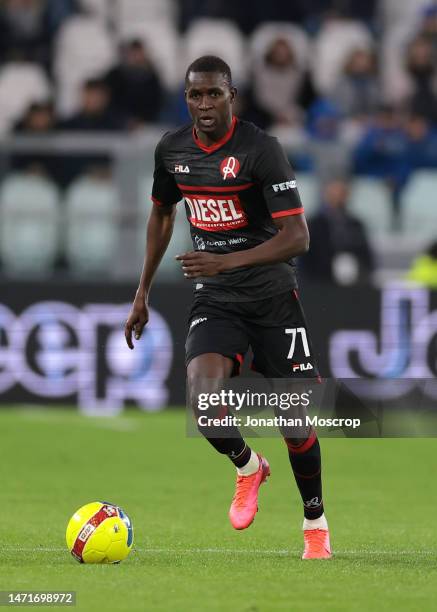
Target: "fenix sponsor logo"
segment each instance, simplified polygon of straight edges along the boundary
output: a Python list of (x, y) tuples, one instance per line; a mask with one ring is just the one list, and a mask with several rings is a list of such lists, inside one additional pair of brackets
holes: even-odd
[(292, 189), (294, 189), (298, 186), (296, 180), (290, 180), (277, 184), (273, 184), (272, 187), (274, 191), (275, 192), (284, 191)]
[(198, 318), (193, 320), (190, 325), (190, 329), (203, 322), (207, 321), (207, 317), (200, 317)]

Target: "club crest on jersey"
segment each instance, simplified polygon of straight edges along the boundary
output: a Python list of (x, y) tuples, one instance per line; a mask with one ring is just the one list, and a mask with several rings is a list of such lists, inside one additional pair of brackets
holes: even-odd
[(220, 171), (224, 180), (233, 179), (231, 178), (236, 178), (239, 172), (240, 168), (240, 163), (236, 157), (231, 156), (225, 158), (220, 165)]
[(176, 165), (175, 166), (175, 173), (181, 173), (186, 174), (190, 173), (190, 170), (188, 165), (178, 164)]

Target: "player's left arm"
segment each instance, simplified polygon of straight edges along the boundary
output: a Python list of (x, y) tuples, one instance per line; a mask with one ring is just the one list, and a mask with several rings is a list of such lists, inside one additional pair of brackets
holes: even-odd
[(239, 267), (243, 267), (289, 261), (292, 257), (307, 253), (309, 246), (309, 234), (307, 224), (303, 213), (297, 215), (278, 218), (274, 222), (279, 231), (273, 238), (253, 248), (232, 253), (224, 254), (218, 254), (196, 251), (177, 256), (178, 260), (182, 262), (182, 269), (186, 278), (195, 278), (201, 276), (213, 276), (221, 272)]
[(296, 215), (285, 216), (274, 219), (274, 223), (279, 231), (276, 235), (267, 241), (253, 248), (238, 252), (228, 254), (230, 257), (232, 267), (249, 266), (283, 262), (287, 262), (293, 257), (301, 255), (307, 252), (309, 248), (309, 233), (305, 217), (303, 212)]
[(277, 234), (265, 242), (253, 248), (232, 253), (224, 254), (216, 254), (205, 252), (198, 252), (186, 253), (176, 258), (181, 261), (184, 274), (187, 278), (194, 278), (198, 276), (213, 276), (221, 272), (235, 268), (275, 263), (288, 261), (293, 257), (303, 254), (309, 250), (309, 233), (294, 174), (282, 148), (275, 138), (268, 137), (261, 147), (254, 168), (254, 177), (263, 190), (263, 195), (273, 222), (278, 230)]

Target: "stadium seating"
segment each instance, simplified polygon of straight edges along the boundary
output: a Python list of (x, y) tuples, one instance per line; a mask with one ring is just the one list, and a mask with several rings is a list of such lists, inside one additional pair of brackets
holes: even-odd
[(119, 234), (118, 227), (118, 218), (119, 208), (117, 194), (112, 182), (84, 176), (73, 182), (66, 195), (65, 208), (66, 246), (66, 254), (71, 270), (82, 275), (91, 274), (100, 271), (110, 271), (113, 266), (114, 253), (117, 251)]
[(405, 236), (412, 236), (419, 237), (425, 240), (436, 239), (437, 233), (437, 171), (417, 171), (412, 177), (402, 194), (401, 201), (401, 208), (403, 220), (403, 230)]
[(117, 20), (121, 31), (123, 32), (131, 26), (137, 24), (156, 24), (160, 22), (175, 23), (175, 3), (170, 0), (119, 0), (117, 10), (118, 8)]
[(59, 215), (59, 196), (58, 191), (54, 184), (42, 177), (30, 175), (12, 174), (5, 179), (0, 190), (0, 251), (3, 268), (6, 273), (21, 275), (29, 274), (33, 275), (51, 271), (58, 253)]
[(383, 181), (377, 179), (367, 178), (358, 178), (353, 181), (349, 203), (349, 211), (357, 216), (365, 224), (368, 231), (371, 235), (377, 235), (386, 234), (390, 232), (392, 224), (392, 203), (389, 189)]
[(312, 70), (316, 87), (323, 94), (328, 94), (335, 85), (347, 58), (351, 52), (357, 49), (368, 49), (372, 47), (372, 38), (368, 30), (360, 23), (352, 20), (342, 19), (332, 19), (325, 22), (314, 43), (312, 58)]
[(176, 3), (171, 0), (119, 0), (118, 7), (118, 22), (122, 32), (127, 27), (133, 24), (138, 23), (146, 24), (151, 23), (165, 22), (174, 24), (176, 16), (175, 13), (176, 7)]
[[(179, 263), (175, 261), (174, 257), (179, 254), (193, 250), (189, 227), (186, 217), (184, 204), (181, 201), (177, 206), (177, 211), (172, 238), (168, 248), (159, 267), (158, 276), (160, 280), (181, 280), (182, 276)], [(153, 205), (150, 198), (153, 180), (151, 176), (143, 179), (140, 183), (140, 191), (139, 195), (140, 209), (140, 221), (138, 224), (138, 255), (142, 258), (144, 253), (146, 234), (146, 222)]]
[(203, 18), (192, 22), (186, 33), (184, 43), (184, 63), (181, 69), (186, 66), (198, 57), (207, 54), (217, 55), (223, 58), (232, 68), (234, 81), (238, 84), (244, 83), (247, 73), (247, 69), (245, 48), (246, 44), (244, 38), (237, 27), (232, 21), (224, 19), (213, 19)]
[(100, 18), (104, 23), (110, 15), (111, 9), (111, 3), (106, 0), (80, 0), (80, 7), (89, 13)]
[(394, 27), (404, 24), (413, 23), (417, 23), (421, 12), (426, 8), (432, 4), (431, 0), (380, 0), (380, 13), (383, 25), (386, 31)]
[(384, 99), (390, 103), (395, 104), (407, 97), (411, 90), (411, 82), (406, 70), (405, 63), (405, 56), (408, 44), (414, 35), (415, 27), (415, 22), (410, 23), (402, 23), (388, 31), (382, 40), (380, 53), (381, 69), (381, 77)]
[[(310, 69), (314, 76), (316, 88), (322, 95), (329, 95), (343, 69), (346, 58), (357, 48), (375, 48), (381, 85), (381, 102), (406, 103), (412, 90), (412, 81), (406, 69), (407, 46), (419, 29), (424, 16), (424, 10), (433, 0), (378, 0), (382, 27), (374, 30), (375, 40), (364, 22), (331, 16), (322, 20), (318, 31), (311, 29), (311, 36), (293, 22), (261, 22), (247, 39), (232, 20), (202, 17), (190, 21), (185, 34), (180, 35), (176, 28), (178, 2), (171, 0), (77, 0), (74, 6), (84, 10), (83, 14), (63, 12), (64, 19), (55, 36), (51, 61), (55, 86), (51, 85), (44, 68), (36, 64), (18, 61), (0, 65), (0, 137), (11, 130), (31, 104), (54, 96), (60, 121), (78, 111), (81, 86), (86, 79), (103, 76), (110, 67), (119, 62), (118, 43), (135, 38), (142, 39), (163, 82), (166, 93), (159, 120), (166, 128), (185, 120), (186, 112), (182, 94), (182, 82), (186, 67), (195, 58), (206, 53), (221, 55), (231, 65), (237, 85), (246, 85), (250, 68), (256, 67), (273, 38), (282, 37), (291, 42), (301, 70)], [(358, 178), (353, 182), (349, 210), (362, 219), (381, 251), (408, 250), (417, 236), (421, 244), (434, 231), (436, 175), (430, 172), (418, 172), (409, 183), (401, 201), (405, 224), (401, 240), (392, 227), (392, 205), (390, 193), (382, 182), (368, 178)], [(67, 241), (68, 255), (76, 271), (102, 269), (106, 265), (117, 238), (117, 209), (113, 185), (87, 178), (77, 181), (67, 193), (66, 215), (72, 228)], [(272, 134), (277, 135), (298, 168), (312, 167), (315, 174), (297, 173), (298, 186), (307, 216), (312, 217), (320, 206), (320, 178), (343, 173), (355, 140), (363, 126), (354, 121), (340, 121), (339, 136), (335, 142), (317, 140), (302, 116), (293, 126), (283, 122), (268, 128)], [(42, 178), (15, 175), (6, 179), (1, 191), (7, 218), (11, 212), (10, 203), (28, 203), (32, 210), (39, 210), (29, 195), (33, 184), (39, 184), (36, 196), (41, 192), (43, 209), (49, 200), (58, 202), (58, 195), (47, 196), (53, 186)], [(134, 135), (121, 134), (120, 161), (128, 164), (126, 150), (137, 144), (146, 162), (129, 175), (149, 174), (153, 156), (149, 146), (155, 145), (153, 130), (148, 128)], [(173, 241), (162, 267), (162, 277), (180, 277), (180, 272), (173, 262), (173, 254), (192, 248), (181, 204), (179, 206)], [(7, 266), (44, 268), (53, 265), (53, 248), (49, 257), (42, 248), (41, 259), (20, 255), (14, 263), (6, 258)], [(78, 154), (75, 143), (55, 135), (54, 146), (63, 155)], [(128, 190), (127, 182), (136, 191), (136, 182), (119, 176), (119, 191)], [(144, 192), (150, 192), (150, 185), (143, 185), (140, 199), (141, 217), (144, 221)], [(137, 227), (121, 228), (133, 236), (132, 249), (136, 248)], [(0, 248), (8, 252), (10, 236), (2, 226), (1, 232), (6, 238)], [(141, 255), (144, 247), (144, 224), (140, 222), (139, 243)], [(77, 217), (84, 218), (92, 211), (95, 216), (86, 223), (76, 223)], [(18, 167), (14, 149), (5, 151), (11, 157), (12, 167)], [(396, 251), (396, 258), (388, 266), (395, 268), (403, 265)], [(213, 14), (217, 6), (213, 3), (205, 3), (205, 11)], [(19, 156), (28, 141), (24, 139), (18, 145)], [(31, 233), (30, 251), (37, 238)], [(23, 235), (31, 229), (24, 224)], [(85, 156), (89, 145), (84, 140)], [(61, 170), (57, 175), (65, 183)], [(45, 155), (45, 141), (40, 154)], [(51, 135), (46, 142), (51, 147)], [(47, 248), (53, 243), (47, 238)]]
[(56, 50), (54, 71), (58, 88), (57, 104), (59, 112), (64, 116), (70, 115), (77, 111), (79, 102), (79, 94), (81, 85), (86, 79), (100, 76), (115, 63), (114, 43), (104, 26), (98, 19), (81, 16), (76, 16), (66, 21), (59, 32), (56, 42)]
[(50, 96), (51, 92), (50, 84), (42, 68), (36, 64), (24, 62), (11, 62), (6, 64), (1, 68), (0, 75), (0, 135), (6, 133), (13, 125), (25, 112), (32, 102), (46, 101)]
[(310, 46), (308, 38), (305, 32), (297, 26), (291, 24), (280, 22), (268, 22), (259, 26), (253, 33), (250, 39), (250, 52), (252, 60), (255, 60), (264, 54), (271, 42), (278, 38), (282, 38), (288, 41), (295, 52), (297, 60), (301, 69), (306, 69), (309, 61), (309, 50)]
[(170, 90), (175, 90), (179, 84), (183, 81), (184, 72), (185, 68), (180, 63), (180, 42), (178, 34), (174, 26), (171, 22), (165, 20), (161, 20), (156, 22), (151, 21), (147, 22), (140, 21), (127, 24), (120, 26), (119, 33), (120, 40), (128, 40), (134, 38), (140, 38), (144, 43), (147, 50), (151, 57), (155, 67), (163, 81), (163, 84)]

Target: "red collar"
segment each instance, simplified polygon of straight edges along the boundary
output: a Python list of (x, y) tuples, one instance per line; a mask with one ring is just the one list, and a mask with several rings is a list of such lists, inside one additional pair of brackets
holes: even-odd
[(193, 125), (193, 138), (196, 144), (204, 151), (208, 153), (211, 153), (217, 150), (230, 140), (235, 130), (236, 124), (237, 124), (237, 120), (236, 116), (233, 116), (231, 125), (229, 129), (222, 138), (218, 141), (209, 146), (202, 143), (198, 137), (195, 129)]

